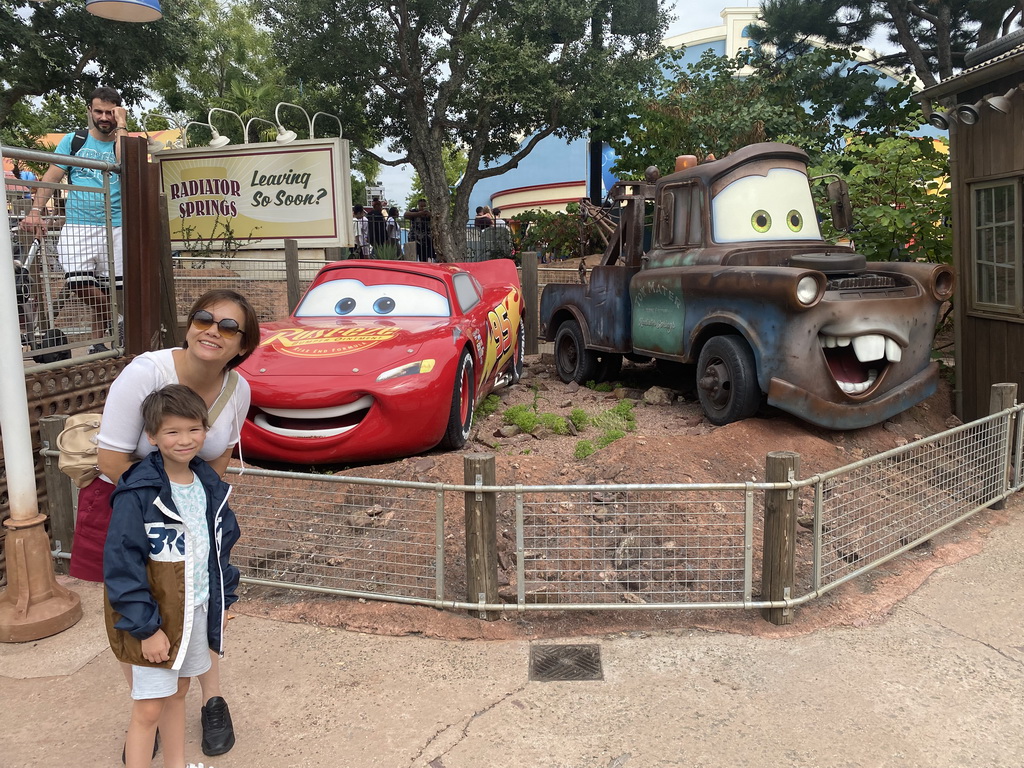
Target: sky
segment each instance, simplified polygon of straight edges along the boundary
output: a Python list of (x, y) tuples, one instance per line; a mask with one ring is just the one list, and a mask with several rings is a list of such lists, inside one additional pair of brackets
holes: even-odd
[[(717, 26), (722, 23), (721, 12), (724, 7), (760, 7), (760, 0), (734, 0), (720, 4), (710, 0), (676, 0), (674, 14), (677, 18), (669, 24), (667, 37), (694, 30)], [(384, 188), (387, 199), (402, 209), (411, 190), (411, 181), (414, 171), (411, 165), (396, 166), (381, 166), (380, 180)]]

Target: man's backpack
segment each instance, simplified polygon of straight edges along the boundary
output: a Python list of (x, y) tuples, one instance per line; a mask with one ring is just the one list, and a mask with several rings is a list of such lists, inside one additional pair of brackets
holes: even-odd
[(70, 151), (70, 156), (77, 156), (78, 153), (84, 145), (89, 135), (89, 129), (80, 129), (75, 131), (71, 144)]

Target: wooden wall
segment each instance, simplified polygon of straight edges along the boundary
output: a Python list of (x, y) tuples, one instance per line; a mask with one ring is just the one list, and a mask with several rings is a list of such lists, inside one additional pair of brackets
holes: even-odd
[[(958, 381), (962, 406), (960, 417), (966, 421), (988, 414), (990, 386), (995, 383), (1016, 382), (1020, 391), (1024, 391), (1024, 317), (1000, 317), (990, 314), (980, 314), (970, 309), (972, 271), (971, 184), (981, 181), (1024, 176), (1024, 92), (1017, 92), (1011, 99), (1012, 109), (1005, 116), (983, 104), (981, 120), (973, 126), (956, 124), (950, 134), (953, 170), (954, 218), (954, 261), (957, 272), (956, 319), (958, 326)], [(1007, 90), (1024, 82), (1024, 71), (959, 94), (958, 103), (973, 103), (988, 94), (1004, 95)], [(1017, 238), (1024, 241), (1024, 233), (1018, 228)]]

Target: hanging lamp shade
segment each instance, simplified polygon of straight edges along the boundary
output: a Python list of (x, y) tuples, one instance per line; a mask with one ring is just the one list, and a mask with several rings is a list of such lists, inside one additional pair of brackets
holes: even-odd
[(86, 9), (91, 13), (100, 17), (112, 20), (139, 23), (155, 21), (162, 18), (162, 11), (159, 0), (86, 0)]

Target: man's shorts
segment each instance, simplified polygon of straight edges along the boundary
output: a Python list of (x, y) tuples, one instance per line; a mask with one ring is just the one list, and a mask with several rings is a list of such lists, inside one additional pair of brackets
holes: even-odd
[[(62, 229), (57, 247), (58, 255), (65, 272), (67, 285), (94, 285), (106, 288), (109, 284), (109, 269), (107, 245), (107, 228), (103, 226), (72, 224), (66, 224)], [(113, 227), (113, 253), (115, 272), (115, 288), (121, 288), (123, 283), (122, 227)]]
[(166, 698), (177, 692), (179, 679), (198, 676), (208, 671), (212, 665), (208, 636), (208, 602), (195, 609), (193, 626), (188, 647), (181, 668), (177, 670), (155, 667), (132, 665), (132, 700)]

